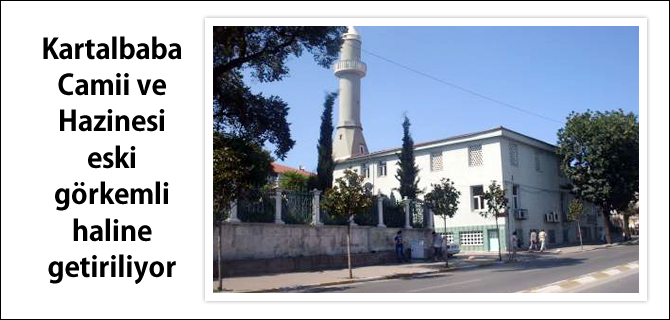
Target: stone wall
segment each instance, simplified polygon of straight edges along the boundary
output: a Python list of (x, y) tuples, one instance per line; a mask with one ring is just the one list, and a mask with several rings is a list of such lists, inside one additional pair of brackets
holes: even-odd
[[(338, 268), (346, 265), (346, 226), (329, 226), (283, 225), (259, 223), (247, 223), (231, 224), (225, 223), (220, 227), (214, 227), (213, 251), (214, 269), (216, 277), (217, 241), (217, 234), (221, 234), (221, 255), (224, 276), (263, 274), (281, 272), (320, 270), (331, 268)], [(352, 226), (351, 231), (351, 247), (354, 265), (366, 265), (390, 262), (394, 257), (394, 236), (399, 229), (362, 226)], [(407, 250), (413, 240), (424, 240), (424, 251), (432, 244), (431, 229), (402, 229)]]

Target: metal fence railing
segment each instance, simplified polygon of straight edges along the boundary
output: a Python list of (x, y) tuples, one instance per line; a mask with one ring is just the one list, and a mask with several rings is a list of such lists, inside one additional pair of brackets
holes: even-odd
[(274, 195), (272, 192), (263, 192), (256, 196), (246, 199), (241, 199), (237, 201), (237, 211), (238, 219), (243, 222), (269, 223), (274, 221), (275, 204)]
[(312, 221), (312, 201), (313, 197), (310, 192), (285, 192), (282, 193), (282, 203), (281, 201), (282, 209), (281, 211), (282, 215), (282, 222), (289, 224), (310, 224)]
[[(247, 197), (226, 205), (220, 201), (214, 201), (214, 207), (215, 223), (223, 221), (249, 223), (278, 223), (308, 225), (312, 224), (335, 225), (345, 225), (349, 223), (348, 217), (337, 216), (320, 207), (321, 197), (318, 191), (305, 192), (295, 191), (284, 191), (276, 189), (255, 192)], [(399, 201), (394, 198), (384, 197), (380, 200), (374, 195), (370, 206), (364, 213), (355, 215), (352, 221), (358, 226), (377, 226), (381, 224), (391, 228), (403, 228), (408, 225), (414, 228), (430, 228), (431, 217), (427, 216), (430, 212), (421, 200), (411, 200)], [(318, 221), (314, 220), (315, 209), (319, 211)], [(384, 221), (380, 221), (380, 209), (381, 205), (381, 217)], [(409, 208), (409, 214), (404, 211)], [(409, 216), (409, 221), (405, 220)]]

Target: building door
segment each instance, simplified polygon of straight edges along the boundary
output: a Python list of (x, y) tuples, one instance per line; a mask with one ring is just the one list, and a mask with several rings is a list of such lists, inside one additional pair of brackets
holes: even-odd
[(492, 230), (488, 230), (489, 250), (490, 251), (496, 251), (496, 253), (499, 249), (499, 239), (498, 235), (497, 230), (491, 229)]

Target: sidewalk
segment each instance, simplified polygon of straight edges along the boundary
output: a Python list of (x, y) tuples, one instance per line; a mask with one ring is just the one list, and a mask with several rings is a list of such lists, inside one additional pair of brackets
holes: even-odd
[[(472, 268), (490, 266), (498, 263), (498, 252), (463, 252), (454, 257), (449, 259), (449, 269), (445, 268), (444, 262), (419, 262), (360, 267), (353, 268), (354, 279), (348, 279), (348, 269), (331, 270), (312, 272), (302, 272), (275, 274), (262, 276), (223, 278), (223, 292), (246, 292), (250, 293), (273, 292), (279, 292), (324, 286), (382, 280), (447, 272)], [(538, 252), (518, 251), (518, 258), (516, 263), (522, 263), (530, 258), (545, 255), (558, 255), (578, 253), (602, 249), (620, 245), (637, 244), (638, 239), (624, 243), (617, 243), (610, 245), (599, 244), (585, 245), (582, 252), (580, 245), (550, 248), (543, 253)], [(216, 292), (220, 282), (213, 280), (213, 288)], [(508, 262), (507, 253), (503, 252), (504, 263)]]
[[(248, 277), (223, 278), (224, 292), (278, 292), (313, 287), (390, 279), (428, 274), (454, 271), (460, 269), (473, 268), (495, 264), (498, 256), (478, 253), (471, 255), (461, 255), (449, 259), (449, 269), (445, 268), (445, 261), (433, 262), (416, 262), (375, 266), (357, 267), (353, 269), (354, 279), (348, 279), (348, 269), (331, 270), (315, 272), (300, 272)], [(218, 281), (214, 279), (212, 287), (216, 290), (219, 286)]]
[(538, 251), (526, 251), (528, 250), (517, 251), (517, 254), (522, 255), (549, 254), (570, 254), (577, 253), (586, 252), (594, 250), (605, 249), (611, 247), (623, 245), (634, 245), (639, 244), (639, 239), (635, 239), (624, 242), (620, 242), (609, 244), (585, 244), (583, 247), (583, 252), (581, 245), (558, 246), (554, 246), (550, 247), (542, 253)]

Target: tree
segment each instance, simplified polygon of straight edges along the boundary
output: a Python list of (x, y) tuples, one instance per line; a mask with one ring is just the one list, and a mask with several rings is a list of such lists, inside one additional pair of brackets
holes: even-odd
[(568, 221), (577, 221), (577, 226), (580, 243), (581, 249), (583, 252), (583, 244), (581, 228), (580, 223), (581, 218), (583, 214), (583, 204), (581, 200), (577, 199), (573, 199), (570, 203), (568, 207)]
[(286, 119), (288, 105), (278, 96), (265, 97), (262, 93), (254, 94), (244, 83), (242, 70), (249, 69), (250, 76), (261, 82), (271, 82), (281, 80), (290, 73), (285, 61), (291, 56), (300, 57), (304, 51), (311, 53), (318, 65), (328, 69), (337, 58), (345, 27), (252, 27), (228, 26), (213, 28), (213, 49), (214, 55), (213, 70), (214, 118), (215, 129), (246, 138), (262, 146), (266, 141), (275, 146), (275, 155), (282, 160), (295, 143), (291, 138), (289, 125)]
[[(356, 214), (365, 214), (372, 204), (371, 195), (365, 189), (363, 185), (363, 177), (348, 169), (344, 171), (344, 176), (336, 179), (334, 186), (326, 191), (325, 198), (321, 205), (326, 210), (330, 211), (333, 215), (347, 218), (349, 222), (353, 221)], [(351, 231), (351, 223), (347, 223), (347, 235), (346, 239), (347, 245), (347, 256), (349, 273), (349, 277), (353, 278), (351, 263), (351, 251), (350, 247)]]
[[(424, 196), (424, 203), (432, 210), (434, 214), (442, 217), (444, 224), (444, 231), (446, 234), (446, 222), (447, 218), (451, 218), (454, 216), (458, 209), (460, 193), (456, 188), (454, 182), (447, 178), (442, 178), (439, 184), (431, 184), (432, 190)], [(448, 268), (448, 252), (445, 256), (445, 263)]]
[(488, 190), (484, 193), (483, 198), (486, 200), (487, 210), (479, 213), (485, 218), (492, 217), (495, 219), (496, 224), (496, 228), (498, 236), (498, 242), (499, 260), (502, 261), (502, 257), (500, 245), (500, 231), (499, 227), (498, 218), (506, 216), (508, 208), (508, 200), (506, 197), (506, 190), (503, 188), (494, 180), (488, 187)]
[(279, 185), (282, 190), (298, 192), (304, 192), (308, 191), (308, 187), (309, 177), (294, 171), (287, 171), (280, 176), (279, 181)]
[[(256, 188), (262, 186), (266, 182), (271, 170), (270, 164), (272, 160), (269, 153), (253, 143), (240, 138), (227, 136), (214, 130), (213, 135), (213, 174), (214, 202), (215, 206), (214, 215), (214, 222), (220, 229), (222, 220), (226, 217), (229, 206), (233, 200), (246, 196), (250, 196)], [(221, 263), (221, 230), (217, 234), (217, 263), (219, 282), (219, 290), (223, 291)]]
[(402, 148), (400, 153), (397, 154), (399, 161), (399, 167), (397, 170), (395, 177), (400, 183), (400, 187), (398, 190), (402, 198), (406, 197), (409, 199), (416, 199), (416, 196), (421, 193), (418, 186), (420, 180), (418, 177), (419, 167), (415, 164), (414, 149), (414, 143), (409, 130), (411, 125), (411, 123), (406, 115), (402, 124), (403, 130)]
[(323, 191), (332, 186), (333, 179), (334, 161), (332, 156), (333, 138), (333, 107), (335, 99), (337, 96), (337, 92), (327, 93), (325, 100), (323, 113), (321, 117), (320, 135), (317, 147), (318, 154), (317, 177), (317, 188), (322, 191)]
[(245, 74), (261, 82), (271, 82), (281, 80), (290, 73), (285, 61), (291, 56), (300, 57), (304, 51), (311, 53), (318, 65), (327, 68), (337, 59), (342, 33), (346, 31), (346, 27), (213, 27), (213, 105), (214, 131), (219, 134), (219, 143), (214, 142), (215, 180), (219, 181), (214, 190), (215, 197), (225, 199), (233, 199), (240, 194), (251, 191), (246, 187), (257, 185), (267, 177), (258, 175), (268, 169), (272, 160), (267, 153), (262, 150), (264, 145), (274, 146), (274, 155), (282, 160), (295, 143), (291, 138), (289, 124), (286, 119), (289, 107), (279, 96), (266, 97), (261, 93), (252, 93), (250, 88), (243, 82)]
[(598, 205), (603, 210), (603, 221), (607, 243), (611, 243), (611, 226), (610, 215), (613, 210), (620, 212), (624, 211), (633, 199), (639, 188), (639, 125), (636, 116), (632, 113), (625, 114), (622, 110), (602, 112), (593, 112), (589, 110), (583, 113), (571, 113), (568, 117), (565, 127), (558, 131), (558, 144), (557, 153), (561, 159), (561, 167), (571, 182), (570, 187), (572, 193), (578, 198)]
[[(261, 187), (267, 182), (267, 178), (272, 170), (270, 164), (272, 159), (268, 151), (262, 149), (257, 145), (238, 137), (233, 137), (227, 136), (214, 130), (213, 145), (213, 182), (215, 202), (225, 207), (235, 200), (241, 198), (251, 196), (254, 191)], [(221, 210), (216, 213), (222, 218), (221, 212), (226, 210)]]

